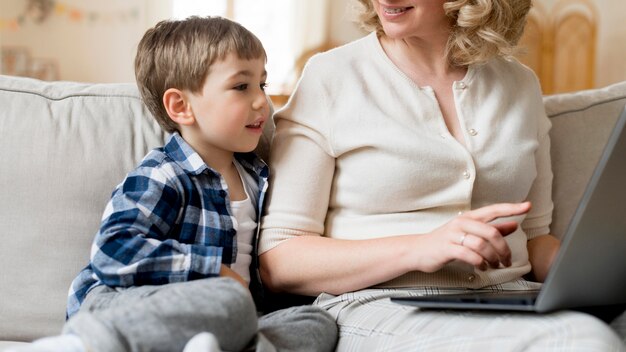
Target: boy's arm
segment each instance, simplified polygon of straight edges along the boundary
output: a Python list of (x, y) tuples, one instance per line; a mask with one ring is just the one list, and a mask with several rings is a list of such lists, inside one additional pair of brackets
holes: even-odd
[(188, 239), (183, 243), (179, 241), (181, 226), (173, 233), (180, 210), (184, 205), (177, 180), (158, 169), (151, 168), (142, 170), (141, 168), (130, 174), (114, 193), (105, 211), (102, 224), (92, 246), (91, 265), (98, 278), (106, 285), (112, 287), (125, 287), (141, 285), (154, 285), (187, 281), (194, 279), (220, 275), (222, 256), (222, 247), (194, 243), (194, 238)]
[(221, 266), (220, 276), (223, 277), (229, 277), (235, 280), (241, 284), (244, 288), (248, 289), (249, 287), (248, 283), (238, 274), (234, 271), (225, 265), (223, 263)]

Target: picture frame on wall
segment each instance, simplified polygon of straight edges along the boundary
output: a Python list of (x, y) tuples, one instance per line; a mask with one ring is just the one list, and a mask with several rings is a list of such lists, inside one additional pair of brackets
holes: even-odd
[(30, 54), (26, 48), (7, 46), (9, 47), (3, 47), (0, 51), (0, 58), (2, 62), (1, 66), (2, 70), (2, 74), (8, 75), (23, 76), (27, 76), (29, 71), (30, 61)]
[(50, 81), (59, 79), (59, 66), (56, 60), (52, 59), (48, 59), (32, 58), (28, 49), (20, 47), (2, 47), (0, 51), (0, 74), (18, 76), (30, 77), (42, 80)]
[(48, 81), (59, 80), (59, 74), (58, 65), (55, 60), (49, 59), (33, 59), (30, 66), (30, 72), (29, 76), (38, 79)]

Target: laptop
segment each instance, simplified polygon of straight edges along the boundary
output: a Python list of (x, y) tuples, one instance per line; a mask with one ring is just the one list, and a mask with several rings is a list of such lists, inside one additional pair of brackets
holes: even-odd
[(561, 309), (621, 305), (623, 310), (626, 303), (626, 108), (625, 106), (614, 128), (577, 208), (562, 239), (561, 247), (546, 279), (540, 290), (525, 291), (473, 292), (454, 294), (429, 295), (413, 297), (391, 298), (394, 302), (423, 308), (452, 309), (529, 311), (542, 313)]

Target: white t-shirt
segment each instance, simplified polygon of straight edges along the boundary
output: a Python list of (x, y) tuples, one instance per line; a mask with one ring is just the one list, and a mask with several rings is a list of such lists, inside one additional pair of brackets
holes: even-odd
[(236, 261), (231, 265), (231, 269), (238, 274), (249, 283), (250, 279), (249, 267), (252, 259), (251, 255), (253, 247), (252, 243), (257, 226), (255, 204), (253, 203), (259, 191), (257, 183), (253, 177), (245, 171), (241, 165), (235, 161), (234, 163), (242, 180), (247, 199), (238, 201), (231, 201), (231, 208), (234, 219), (234, 226), (236, 230), (237, 254)]

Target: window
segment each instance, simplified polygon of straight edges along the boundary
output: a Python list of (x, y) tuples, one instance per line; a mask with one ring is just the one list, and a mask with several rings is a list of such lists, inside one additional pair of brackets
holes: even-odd
[(221, 16), (229, 18), (240, 23), (256, 35), (262, 41), (268, 56), (267, 68), (268, 74), (268, 94), (277, 95), (289, 94), (294, 79), (294, 63), (301, 50), (297, 48), (293, 29), (294, 18), (291, 14), (295, 13), (296, 1), (290, 0), (214, 0), (208, 1), (186, 0), (173, 0), (172, 14), (174, 18), (182, 19), (192, 15), (205, 16)]

